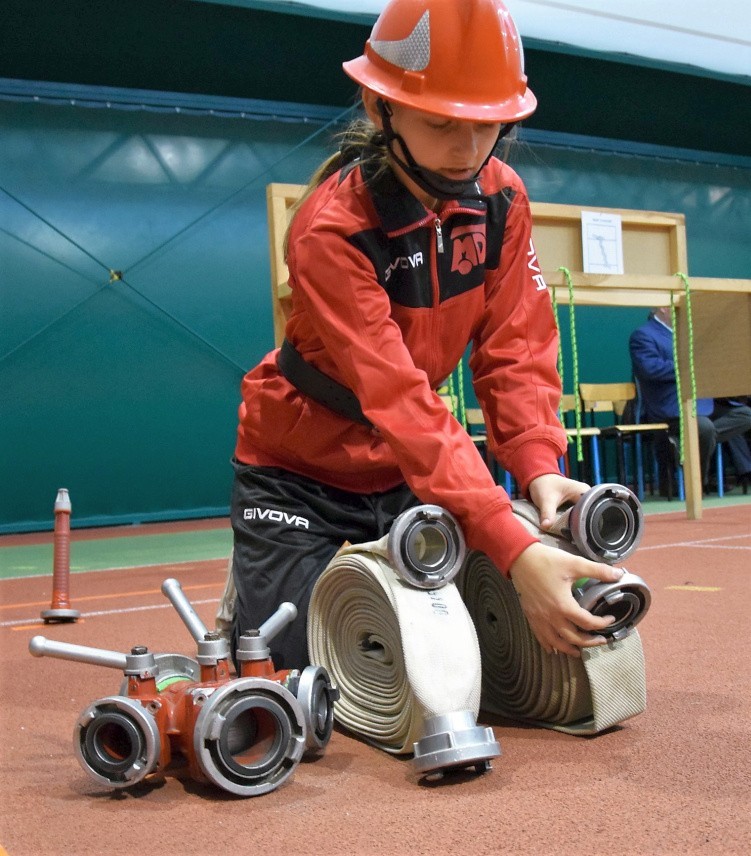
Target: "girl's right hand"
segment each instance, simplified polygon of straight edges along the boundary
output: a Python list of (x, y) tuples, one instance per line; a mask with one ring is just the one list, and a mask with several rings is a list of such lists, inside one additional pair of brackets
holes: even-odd
[(614, 583), (623, 575), (623, 570), (601, 563), (593, 562), (565, 551), (536, 542), (525, 549), (511, 566), (510, 575), (520, 599), (521, 606), (534, 634), (546, 652), (560, 652), (579, 658), (581, 648), (602, 645), (608, 640), (597, 633), (615, 621), (614, 616), (596, 616), (579, 606), (571, 590), (577, 580), (586, 577)]

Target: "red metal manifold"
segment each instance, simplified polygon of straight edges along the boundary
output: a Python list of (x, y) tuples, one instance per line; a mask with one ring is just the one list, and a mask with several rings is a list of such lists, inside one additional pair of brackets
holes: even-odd
[(297, 615), (293, 604), (284, 604), (258, 629), (242, 634), (236, 653), (240, 676), (232, 678), (227, 640), (203, 626), (176, 580), (166, 580), (161, 586), (198, 642), (197, 661), (177, 654), (151, 654), (145, 646), (135, 646), (128, 655), (34, 637), (29, 646), (31, 654), (76, 660), (122, 669), (125, 677), (119, 694), (96, 700), (81, 713), (74, 731), (74, 749), (83, 769), (98, 782), (118, 789), (133, 786), (152, 774), (166, 771), (177, 757), (185, 758), (190, 776), (243, 796), (259, 795), (273, 790), (289, 778), (305, 752), (321, 750), (329, 740), (333, 726), (333, 703), (338, 696), (324, 668), (309, 666), (302, 670), (276, 670), (266, 643)]

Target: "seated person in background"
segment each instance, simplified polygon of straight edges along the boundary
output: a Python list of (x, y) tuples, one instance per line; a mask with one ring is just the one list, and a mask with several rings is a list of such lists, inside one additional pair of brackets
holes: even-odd
[[(678, 434), (679, 410), (673, 352), (673, 333), (669, 307), (659, 307), (651, 313), (647, 322), (632, 333), (629, 340), (629, 345), (634, 374), (639, 384), (645, 421), (667, 422), (671, 434)], [(697, 421), (703, 486), (707, 487), (709, 462), (718, 442), (727, 442), (739, 484), (751, 482), (751, 453), (743, 435), (751, 429), (751, 407), (741, 399), (697, 399)]]
[[(726, 439), (718, 436), (718, 442), (726, 442), (737, 477), (737, 482), (745, 488), (751, 484), (751, 434), (748, 428), (745, 433), (736, 433)], [(745, 411), (751, 411), (751, 395), (729, 398), (718, 398), (714, 400), (714, 409), (711, 417), (715, 425), (720, 417), (727, 417), (731, 420), (741, 420), (745, 422), (746, 416)]]

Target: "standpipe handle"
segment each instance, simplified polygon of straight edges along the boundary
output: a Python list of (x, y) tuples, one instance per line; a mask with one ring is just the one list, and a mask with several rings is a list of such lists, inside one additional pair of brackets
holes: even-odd
[(263, 623), (259, 629), (259, 634), (268, 642), (296, 618), (298, 613), (296, 606), (290, 602), (283, 602), (273, 614)]
[(43, 636), (37, 635), (32, 638), (29, 643), (29, 650), (32, 656), (39, 657), (45, 656), (87, 663), (125, 671), (127, 664), (127, 655), (117, 652), (103, 649), (50, 640)]
[(171, 602), (196, 642), (202, 642), (208, 631), (185, 594), (178, 580), (171, 578), (163, 580), (161, 588), (162, 592)]

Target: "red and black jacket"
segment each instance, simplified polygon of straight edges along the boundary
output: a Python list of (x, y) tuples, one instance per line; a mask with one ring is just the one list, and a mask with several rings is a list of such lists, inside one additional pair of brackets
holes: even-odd
[(309, 363), (353, 392), (372, 427), (346, 418), (298, 391), (277, 368), (278, 351), (272, 352), (243, 379), (236, 457), (249, 464), (281, 467), (339, 488), (356, 492), (380, 492), (405, 481), (423, 502), (441, 505), (458, 517), (470, 548), (483, 550), (503, 572), (534, 539), (512, 514), (508, 494), (494, 482), (470, 438), (435, 392), (451, 373), (469, 346), (474, 389), (485, 416), (491, 450), (525, 490), (539, 474), (558, 472), (557, 460), (567, 446), (557, 415), (561, 384), (556, 371), (557, 334), (550, 302), (531, 239), (531, 214), (524, 184), (510, 167), (492, 158), (481, 174), (482, 198), (445, 202), (438, 215), (427, 209), (388, 171), (373, 175), (360, 164), (331, 176), (306, 199), (291, 225), (288, 260), (293, 305), (285, 336)]

